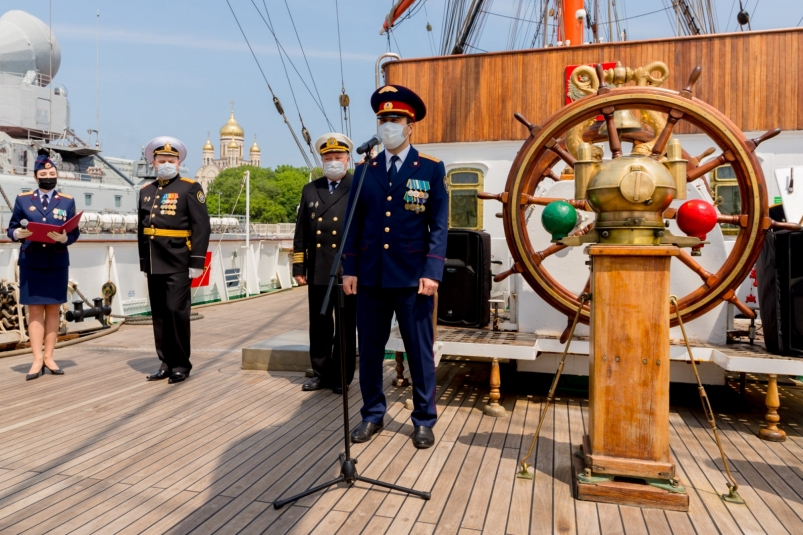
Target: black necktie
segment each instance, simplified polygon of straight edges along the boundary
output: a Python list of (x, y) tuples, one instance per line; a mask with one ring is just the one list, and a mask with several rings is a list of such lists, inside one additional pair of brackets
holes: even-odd
[(42, 208), (46, 210), (48, 206), (48, 195), (44, 194), (42, 196)]
[(390, 168), (388, 172), (389, 184), (391, 187), (396, 176), (398, 171), (397, 169), (396, 162), (401, 161), (398, 155), (393, 155), (390, 161)]
[(339, 183), (340, 182), (329, 182), (329, 186), (330, 194), (333, 194)]

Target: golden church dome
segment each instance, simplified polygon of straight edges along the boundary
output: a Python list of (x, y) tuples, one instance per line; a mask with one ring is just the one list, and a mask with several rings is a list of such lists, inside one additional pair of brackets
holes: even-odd
[(261, 153), (261, 149), (258, 147), (256, 139), (255, 139), (253, 144), (250, 148), (250, 153)]
[(227, 148), (232, 149), (237, 149), (239, 148), (238, 144), (234, 141), (232, 140), (227, 146)]
[(234, 118), (234, 113), (232, 109), (230, 117), (226, 124), (220, 129), (220, 137), (244, 137), (244, 131)]
[(203, 150), (204, 152), (209, 151), (214, 151), (214, 146), (212, 145), (210, 140), (208, 136), (208, 138), (206, 142), (203, 147)]

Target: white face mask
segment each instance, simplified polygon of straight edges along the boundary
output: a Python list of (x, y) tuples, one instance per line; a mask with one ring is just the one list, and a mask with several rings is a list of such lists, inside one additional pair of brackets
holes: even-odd
[(378, 129), (378, 133), (380, 136), (385, 147), (392, 150), (402, 145), (405, 141), (406, 137), (403, 132), (405, 125), (391, 122), (386, 122), (379, 125)]
[(335, 160), (323, 163), (323, 170), (324, 174), (328, 179), (333, 180), (341, 178), (345, 174), (346, 165), (344, 162)]
[(177, 173), (177, 165), (170, 163), (164, 163), (159, 165), (157, 169), (157, 174), (158, 178), (165, 179), (174, 177)]

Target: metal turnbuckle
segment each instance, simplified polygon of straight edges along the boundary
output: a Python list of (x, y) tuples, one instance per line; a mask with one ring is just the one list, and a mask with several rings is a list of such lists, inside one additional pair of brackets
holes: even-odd
[(729, 490), (727, 494), (721, 494), (720, 496), (723, 501), (736, 504), (745, 504), (744, 500), (738, 493), (738, 484), (732, 475), (719, 437), (714, 414), (705, 390), (701, 381), (681, 316), (677, 296), (671, 295), (670, 302), (675, 308), (675, 312), (678, 319), (678, 324), (681, 330), (692, 367), (697, 383), (699, 393), (706, 418), (712, 429), (714, 437), (720, 453), (727, 476), (729, 480), (726, 484)]
[(544, 421), (549, 407), (554, 397), (555, 392), (564, 367), (565, 361), (572, 339), (578, 321), (585, 303), (591, 300), (591, 295), (587, 293), (582, 293), (579, 297), (580, 301), (580, 305), (573, 321), (563, 353), (545, 403), (541, 412), (538, 425), (527, 454), (520, 461), (521, 470), (517, 474), (517, 478), (526, 479), (534, 479), (534, 474), (528, 469), (532, 466), (525, 461), (532, 455)]

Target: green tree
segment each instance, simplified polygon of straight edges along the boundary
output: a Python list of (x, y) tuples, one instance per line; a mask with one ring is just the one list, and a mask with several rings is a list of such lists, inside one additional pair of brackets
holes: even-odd
[(207, 205), (210, 215), (218, 216), (218, 192), (220, 192), (220, 213), (224, 216), (231, 214), (245, 215), (245, 189), (241, 187), (244, 171), (250, 171), (251, 197), (250, 195), (251, 218), (252, 222), (267, 223), (294, 222), (296, 217), (296, 211), (301, 195), (301, 190), (310, 178), (307, 168), (281, 165), (275, 169), (243, 166), (223, 170), (209, 186), (207, 194)]

